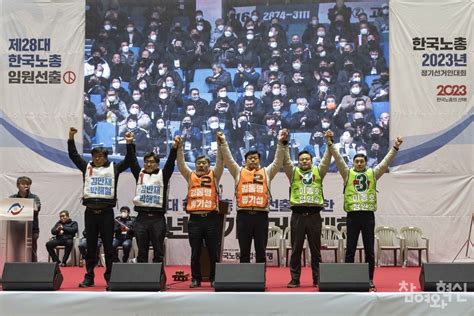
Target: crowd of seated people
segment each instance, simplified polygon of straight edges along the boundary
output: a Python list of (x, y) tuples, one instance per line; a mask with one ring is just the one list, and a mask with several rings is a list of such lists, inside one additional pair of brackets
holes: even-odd
[[(139, 19), (130, 17), (115, 2), (108, 8), (90, 7), (86, 14), (87, 21), (92, 21), (87, 34), (92, 41), (90, 56), (85, 59), (84, 134), (85, 152), (94, 145), (104, 141), (105, 129), (109, 134), (108, 141), (116, 154), (124, 153), (123, 136), (128, 130), (134, 132), (139, 155), (152, 150), (163, 157), (168, 154), (172, 138), (177, 135), (183, 136), (186, 161), (193, 162), (197, 155), (206, 154), (214, 161), (217, 147), (215, 132), (224, 131), (235, 156), (241, 162), (242, 153), (253, 148), (263, 153), (263, 162), (273, 159), (279, 129), (286, 128), (305, 137), (290, 137), (296, 152), (305, 148), (314, 154), (316, 160), (324, 150), (323, 133), (329, 128), (334, 131), (338, 149), (349, 164), (356, 153), (365, 153), (369, 158), (369, 166), (377, 163), (387, 153), (389, 146), (389, 72), (382, 48), (382, 33), (388, 30), (388, 7), (383, 4), (374, 23), (369, 22), (366, 12), (361, 12), (356, 23), (350, 23), (352, 9), (339, 0), (330, 10), (312, 16), (303, 34), (288, 34), (287, 27), (278, 17), (265, 22), (258, 11), (254, 11), (242, 22), (238, 19), (234, 8), (229, 9), (221, 19), (209, 22), (199, 9), (185, 26), (167, 6), (153, 5), (142, 7), (143, 16)], [(318, 16), (327, 15), (330, 23), (319, 23)]]

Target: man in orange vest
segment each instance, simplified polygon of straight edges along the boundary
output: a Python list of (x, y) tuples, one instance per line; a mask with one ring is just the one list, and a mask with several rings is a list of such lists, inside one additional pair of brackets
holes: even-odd
[(178, 149), (177, 154), (177, 163), (179, 171), (188, 183), (188, 188), (186, 210), (190, 215), (188, 225), (189, 242), (191, 247), (191, 267), (192, 281), (190, 288), (200, 287), (202, 279), (200, 261), (202, 240), (204, 240), (208, 250), (210, 263), (210, 282), (213, 287), (217, 257), (218, 229), (219, 182), (223, 172), (223, 165), (221, 153), (217, 153), (216, 163), (213, 169), (210, 168), (210, 159), (204, 155), (198, 156), (195, 161), (195, 171), (192, 171), (187, 165), (185, 161), (181, 137), (177, 137), (175, 141)]
[(278, 139), (278, 144), (273, 162), (267, 167), (260, 167), (260, 152), (253, 150), (248, 151), (245, 155), (245, 166), (241, 167), (235, 162), (230, 151), (224, 135), (219, 132), (217, 136), (219, 149), (222, 155), (225, 164), (235, 181), (236, 192), (235, 192), (237, 207), (237, 234), (240, 250), (240, 263), (246, 263), (250, 262), (250, 255), (252, 239), (254, 240), (254, 244), (256, 255), (256, 263), (266, 263), (266, 250), (268, 234), (268, 221), (269, 203), (271, 198), (270, 187), (271, 180), (276, 176), (282, 166), (288, 140), (288, 130), (281, 130)]

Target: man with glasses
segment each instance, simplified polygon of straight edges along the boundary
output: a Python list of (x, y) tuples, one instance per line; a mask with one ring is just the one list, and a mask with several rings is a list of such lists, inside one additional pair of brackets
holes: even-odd
[(177, 137), (177, 144), (178, 149), (177, 156), (178, 169), (188, 183), (188, 192), (187, 197), (186, 212), (190, 214), (188, 225), (189, 241), (191, 248), (191, 267), (192, 279), (191, 288), (200, 287), (202, 278), (200, 262), (202, 241), (204, 240), (208, 250), (210, 265), (210, 281), (212, 287), (215, 275), (215, 267), (217, 260), (218, 226), (219, 182), (223, 172), (223, 164), (221, 154), (217, 153), (216, 163), (214, 168), (210, 169), (210, 159), (204, 155), (198, 156), (195, 161), (195, 171), (192, 171), (185, 162), (181, 137)]
[(104, 274), (105, 279), (108, 285), (110, 279), (113, 260), (113, 246), (114, 212), (113, 207), (115, 207), (117, 199), (117, 186), (119, 174), (127, 169), (129, 165), (131, 150), (131, 145), (133, 138), (131, 133), (126, 133), (125, 138), (127, 145), (127, 151), (125, 159), (118, 163), (115, 163), (108, 160), (108, 151), (103, 147), (97, 147), (91, 150), (92, 157), (92, 161), (86, 162), (77, 151), (75, 144), (74, 137), (77, 132), (77, 128), (71, 127), (69, 131), (68, 148), (69, 157), (76, 166), (83, 173), (83, 203), (86, 207), (84, 220), (87, 239), (86, 273), (84, 279), (79, 285), (79, 287), (89, 287), (94, 286), (94, 269), (96, 264), (97, 242), (100, 234), (103, 243), (105, 256), (106, 270)]
[(256, 263), (266, 263), (266, 250), (268, 235), (268, 216), (270, 202), (271, 198), (270, 189), (271, 180), (276, 176), (282, 165), (288, 143), (288, 131), (283, 129), (278, 137), (278, 143), (275, 156), (273, 162), (267, 167), (260, 167), (260, 153), (255, 150), (248, 151), (245, 155), (245, 167), (240, 167), (233, 158), (223, 133), (217, 134), (219, 150), (222, 155), (224, 162), (235, 181), (236, 192), (235, 192), (237, 208), (237, 233), (240, 250), (240, 263), (250, 263), (251, 245), (253, 239), (256, 256)]
[(132, 156), (130, 164), (131, 171), (137, 183), (135, 195), (133, 199), (134, 209), (138, 214), (135, 223), (135, 234), (138, 250), (137, 262), (148, 262), (148, 254), (150, 242), (154, 250), (153, 262), (163, 262), (164, 255), (164, 241), (167, 229), (165, 215), (167, 208), (167, 198), (168, 184), (174, 169), (177, 150), (176, 141), (173, 145), (167, 160), (163, 169), (160, 169), (160, 159), (158, 155), (153, 152), (146, 153), (143, 158), (145, 167), (141, 168), (135, 154), (135, 146), (132, 144)]

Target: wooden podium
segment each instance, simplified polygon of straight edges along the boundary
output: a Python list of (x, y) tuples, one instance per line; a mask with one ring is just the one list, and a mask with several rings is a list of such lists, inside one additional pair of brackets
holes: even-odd
[[(226, 224), (226, 218), (230, 211), (229, 209), (232, 201), (228, 200), (219, 200), (218, 223), (218, 227), (217, 250), (217, 262), (220, 262), (222, 260), (222, 256), (223, 250)], [(201, 268), (202, 281), (209, 282), (210, 280), (210, 264), (208, 250), (204, 242), (203, 242), (201, 250), (201, 254), (200, 258)]]

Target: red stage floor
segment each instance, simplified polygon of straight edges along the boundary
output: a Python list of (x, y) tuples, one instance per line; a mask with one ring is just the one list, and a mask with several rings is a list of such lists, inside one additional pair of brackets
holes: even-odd
[[(374, 282), (377, 288), (378, 292), (396, 292), (405, 291), (410, 288), (415, 291), (420, 291), (419, 280), (420, 267), (409, 267), (405, 268), (397, 267), (382, 267), (376, 268)], [(268, 267), (266, 273), (266, 284), (268, 292), (307, 292), (318, 291), (317, 288), (312, 287), (311, 269), (307, 267), (302, 269), (301, 283), (301, 287), (294, 289), (288, 289), (286, 286), (290, 279), (290, 275), (289, 268)], [(77, 267), (65, 267), (61, 269), (64, 277), (64, 281), (61, 287), (61, 291), (105, 291), (105, 283), (103, 276), (104, 268), (95, 268), (96, 275), (95, 286), (87, 289), (78, 288), (78, 284), (82, 281), (84, 275), (85, 269)], [(183, 282), (174, 282), (171, 276), (178, 270), (184, 270), (186, 273), (190, 273), (190, 266), (165, 266), (168, 279), (167, 283), (168, 291), (177, 292), (204, 292), (213, 291), (209, 283), (203, 282), (202, 287), (195, 289), (190, 289), (189, 287), (191, 280)], [(399, 289), (404, 285), (405, 290)]]

